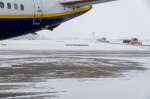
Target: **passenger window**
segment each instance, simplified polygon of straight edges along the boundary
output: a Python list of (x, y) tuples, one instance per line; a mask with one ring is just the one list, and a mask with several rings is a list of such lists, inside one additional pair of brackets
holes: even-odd
[(21, 11), (22, 10), (24, 10), (24, 5), (22, 3), (20, 6)]
[(4, 3), (2, 2), (0, 2), (0, 8), (4, 8)]
[(14, 7), (15, 8), (13, 9), (18, 10), (18, 6), (15, 2)]
[(11, 4), (9, 3), (7, 3), (7, 8), (10, 9), (11, 9)]

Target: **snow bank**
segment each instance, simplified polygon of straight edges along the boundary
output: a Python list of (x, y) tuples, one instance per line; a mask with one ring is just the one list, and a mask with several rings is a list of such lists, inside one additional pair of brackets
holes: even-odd
[[(4, 41), (0, 42), (0, 44), (6, 44), (6, 46), (0, 46), (0, 50), (147, 50), (148, 48), (149, 47), (135, 46), (119, 44), (100, 43), (89, 41), (91, 40), (82, 40), (74, 41), (76, 40), (64, 41), (47, 40), (6, 40), (8, 41)], [(90, 46), (64, 46), (67, 44), (86, 44)]]

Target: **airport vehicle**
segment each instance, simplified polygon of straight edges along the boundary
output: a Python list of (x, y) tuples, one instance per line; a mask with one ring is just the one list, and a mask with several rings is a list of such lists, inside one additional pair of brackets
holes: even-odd
[(62, 23), (69, 20), (81, 15), (87, 12), (91, 9), (93, 4), (102, 3), (111, 1), (115, 1), (113, 0), (0, 0), (0, 40), (6, 39), (18, 36), (24, 35), (30, 33), (34, 33), (43, 29), (47, 29), (52, 30), (58, 26)]

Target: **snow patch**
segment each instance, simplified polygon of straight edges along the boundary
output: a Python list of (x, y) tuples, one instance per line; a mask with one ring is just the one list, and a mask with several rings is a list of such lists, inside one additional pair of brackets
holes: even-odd
[(1, 62), (0, 64), (0, 68), (4, 68), (13, 67), (11, 65), (5, 62)]

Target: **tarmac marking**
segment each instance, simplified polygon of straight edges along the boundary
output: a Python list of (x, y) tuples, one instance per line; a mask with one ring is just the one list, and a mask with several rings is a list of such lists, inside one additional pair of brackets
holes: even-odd
[[(96, 70), (107, 72), (112, 74), (114, 75), (102, 76), (104, 77), (108, 77), (119, 76), (121, 74), (119, 73), (118, 73), (106, 70), (98, 68), (97, 68), (90, 66), (89, 67), (89, 68), (98, 69)], [(87, 54), (84, 56), (89, 56), (90, 55), (91, 57), (91, 54)]]
[(30, 53), (28, 54), (33, 54), (34, 56), (33, 52), (39, 53), (44, 52), (44, 53), (47, 52), (51, 53), (55, 53), (56, 51), (51, 50), (53, 51), (43, 50), (45, 51), (41, 50), (30, 50), (26, 52)]
[(86, 72), (83, 74), (92, 74), (96, 72), (94, 72)]
[(9, 88), (7, 89), (3, 89), (6, 90), (16, 90), (21, 88)]
[(91, 54), (86, 54), (86, 56), (91, 56)]
[(10, 80), (8, 81), (0, 81), (0, 83), (5, 83), (12, 82)]
[(113, 75), (103, 76), (104, 78), (117, 76), (118, 75), (119, 77), (120, 74), (115, 75), (117, 74), (115, 74)]
[[(63, 59), (59, 59), (68, 63), (69, 63), (80, 66), (82, 66), (96, 70), (108, 73), (111, 73), (113, 75), (103, 76), (104, 77), (108, 77), (119, 76), (121, 74), (119, 73), (113, 72), (111, 71), (98, 68), (90, 66), (85, 65), (80, 63), (73, 62)], [(89, 72), (88, 74), (90, 74)]]
[(68, 76), (69, 77), (73, 75), (62, 75), (64, 76)]
[(90, 66), (86, 66), (86, 67), (97, 70), (109, 73), (114, 74), (112, 75), (108, 75), (111, 76), (116, 75), (120, 75), (120, 73), (118, 73), (106, 70), (94, 67)]

